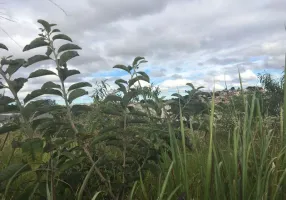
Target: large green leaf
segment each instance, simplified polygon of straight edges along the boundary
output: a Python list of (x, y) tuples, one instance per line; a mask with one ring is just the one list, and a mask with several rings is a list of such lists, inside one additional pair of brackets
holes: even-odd
[(50, 59), (50, 57), (45, 55), (36, 55), (31, 57), (30, 57), (26, 63), (25, 62), (24, 67), (27, 67), (35, 63), (46, 60)]
[(62, 96), (62, 92), (58, 90), (49, 88), (43, 90), (43, 94), (54, 95), (63, 97)]
[(62, 45), (58, 50), (58, 53), (60, 53), (64, 51), (71, 50), (78, 50), (83, 49), (77, 45), (69, 43), (67, 44)]
[(68, 91), (71, 91), (79, 88), (86, 87), (92, 87), (92, 85), (90, 83), (86, 82), (78, 82), (80, 83), (76, 83), (72, 85), (69, 87)]
[(11, 103), (15, 101), (13, 98), (6, 96), (0, 96), (0, 105), (5, 105)]
[(60, 66), (61, 66), (71, 59), (77, 56), (79, 56), (79, 54), (75, 51), (66, 51), (68, 52), (64, 52), (60, 57), (59, 62)]
[(44, 69), (39, 69), (37, 70), (36, 71), (31, 73), (28, 78), (32, 78), (48, 75), (58, 75), (52, 71)]
[(60, 68), (59, 71), (59, 76), (61, 79), (61, 80), (65, 81), (67, 77), (69, 77), (73, 75), (79, 74), (81, 73), (77, 70), (69, 70), (66, 68)]
[(52, 49), (49, 47), (47, 47), (47, 50), (45, 54), (47, 54), (45, 55), (49, 57), (52, 53)]
[(37, 90), (35, 90), (33, 91), (25, 97), (23, 101), (24, 101), (25, 104), (29, 101), (33, 99), (42, 95), (43, 95), (43, 90), (39, 89)]
[(130, 91), (126, 93), (123, 97), (122, 102), (124, 106), (127, 106), (131, 100), (133, 98), (137, 96), (137, 92), (135, 91)]
[(104, 101), (108, 102), (109, 101), (114, 101), (115, 102), (120, 101), (121, 103), (122, 99), (120, 96), (119, 96), (112, 94), (111, 94), (107, 96), (106, 97)]
[(124, 70), (129, 73), (130, 73), (130, 69), (124, 65), (116, 65), (112, 68), (116, 68)]
[(1, 58), (1, 65), (8, 65), (13, 61), (8, 59), (8, 58)]
[(118, 87), (119, 85), (118, 91), (120, 91), (124, 93), (125, 95), (127, 92), (127, 90), (125, 86), (121, 83), (117, 83)]
[(46, 21), (41, 19), (40, 18), (37, 22), (41, 24), (49, 34), (50, 30), (51, 32), (51, 25)]
[(10, 132), (12, 132), (17, 130), (21, 127), (19, 125), (12, 123), (6, 123), (8, 124), (4, 124), (1, 128), (0, 126), (0, 135), (3, 134)]
[(32, 169), (36, 169), (43, 163), (42, 159), (44, 143), (43, 140), (42, 140), (38, 138), (33, 138), (35, 139), (28, 139), (24, 142), (21, 144), (22, 154), (22, 159), (28, 163), (31, 167)]
[[(0, 183), (2, 183), (4, 181), (8, 180), (18, 171), (26, 165), (21, 163), (20, 163), (18, 164), (11, 164), (5, 168), (0, 171)], [(22, 169), (24, 170), (20, 170), (23, 171), (29, 169), (27, 168)]]
[(55, 40), (59, 39), (66, 40), (72, 42), (72, 39), (68, 36), (64, 34), (60, 34), (53, 36), (53, 38), (51, 39)]
[(16, 72), (25, 62), (25, 60), (23, 59), (17, 59), (15, 60), (11, 60), (8, 67), (7, 68), (5, 72), (9, 74), (10, 76)]
[(49, 95), (53, 95), (62, 96), (62, 93), (58, 90), (53, 89), (49, 88), (45, 89), (41, 89), (35, 90), (33, 91), (24, 98), (24, 102), (25, 104), (31, 100), (42, 95), (49, 94)]
[(141, 80), (145, 81), (149, 83), (149, 78), (147, 78), (144, 76), (140, 76), (142, 75), (138, 76), (130, 80), (129, 81), (129, 87), (131, 87), (137, 82), (140, 80)]
[(195, 89), (194, 85), (191, 83), (190, 83), (185, 84), (189, 86), (193, 89)]
[(28, 80), (25, 78), (18, 78), (16, 79), (15, 79), (12, 81), (10, 83), (15, 92), (18, 93), (20, 90)]
[(53, 33), (60, 32), (60, 30), (58, 29), (54, 29), (50, 32)]
[(117, 79), (115, 82), (116, 84), (120, 83), (124, 83), (128, 84), (129, 83), (125, 80), (121, 79)]
[(136, 72), (139, 74), (143, 76), (143, 78), (144, 76), (146, 80), (149, 80), (146, 82), (150, 82), (150, 79), (148, 75), (144, 72), (140, 71), (141, 72)]
[(69, 95), (68, 98), (68, 102), (71, 104), (74, 99), (75, 101), (75, 99), (88, 94), (88, 92), (82, 89), (75, 89), (77, 90), (73, 90)]
[(0, 43), (0, 48), (3, 49), (7, 50), (8, 51), (9, 50), (4, 44)]
[(44, 83), (41, 88), (42, 90), (45, 89), (56, 88), (61, 89), (61, 86), (60, 85), (50, 81), (49, 81), (45, 83)]
[(49, 44), (50, 43), (46, 42), (44, 38), (40, 37), (35, 39), (30, 43), (31, 44), (25, 46), (23, 50), (23, 51), (27, 51), (32, 49), (44, 46), (48, 46)]
[(135, 58), (132, 64), (133, 64), (133, 66), (137, 65), (138, 61), (145, 59), (146, 58), (142, 57), (139, 56)]

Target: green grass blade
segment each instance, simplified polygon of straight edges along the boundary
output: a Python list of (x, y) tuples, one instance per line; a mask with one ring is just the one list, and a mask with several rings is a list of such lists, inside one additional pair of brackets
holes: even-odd
[(173, 168), (174, 161), (173, 163), (173, 160), (168, 170), (168, 172), (163, 183), (162, 189), (159, 198), (158, 196), (158, 200), (162, 200), (165, 192), (165, 190), (167, 186), (168, 182), (171, 172), (171, 171)]
[(96, 192), (92, 199), (92, 200), (96, 200), (96, 199), (101, 192), (101, 191), (97, 192)]
[(76, 199), (81, 200), (82, 198), (82, 196), (85, 188), (92, 173), (96, 165), (96, 163), (94, 163), (90, 169), (83, 182), (78, 194), (78, 198)]
[(133, 198), (134, 193), (138, 182), (136, 181), (133, 185), (130, 195), (129, 200), (132, 200)]

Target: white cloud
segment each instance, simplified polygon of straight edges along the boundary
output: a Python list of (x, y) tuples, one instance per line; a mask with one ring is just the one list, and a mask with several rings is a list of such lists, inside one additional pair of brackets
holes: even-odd
[(185, 86), (187, 83), (192, 82), (190, 80), (186, 79), (176, 79), (174, 80), (166, 80), (161, 83), (160, 82), (160, 86), (164, 87), (165, 88), (175, 88)]
[[(73, 69), (80, 69), (82, 75), (70, 77), (68, 84), (81, 80), (93, 80), (93, 73), (105, 71), (109, 72), (115, 64), (130, 64), (135, 56), (145, 56), (149, 62), (142, 66), (142, 70), (148, 69), (152, 81), (160, 82), (161, 89), (183, 87), (188, 82), (192, 82), (196, 85), (212, 88), (214, 78), (217, 82), (217, 88), (224, 88), (224, 80), (229, 85), (234, 85), (238, 83), (237, 66), (243, 68), (241, 75), (246, 85), (256, 79), (256, 72), (271, 69), (282, 70), (284, 63), (285, 39), (284, 22), (286, 18), (285, 8), (286, 0), (202, 0), (198, 1), (194, 0), (121, 0), (84, 0), (80, 1), (58, 0), (57, 2), (68, 14), (67, 16), (59, 9), (48, 1), (31, 0), (27, 1), (15, 0), (5, 6), (5, 12), (14, 19), (17, 23), (1, 20), (1, 26), (18, 44), (11, 40), (4, 32), (0, 33), (0, 39), (11, 49), (8, 53), (1, 51), (2, 55), (12, 54), (16, 57), (28, 58), (34, 54), (42, 54), (46, 52), (44, 48), (22, 53), (22, 48), (34, 38), (37, 37), (39, 24), (35, 22), (40, 18), (45, 19), (52, 23), (57, 23), (59, 29), (72, 38), (74, 42), (84, 49), (79, 52), (81, 56), (72, 60), (69, 64)], [(23, 89), (24, 93), (41, 86), (46, 80), (54, 80), (47, 77), (30, 81)], [(17, 76), (23, 76), (27, 77), (29, 73), (40, 67), (35, 65), (21, 71)], [(42, 67), (55, 70), (54, 65), (46, 64)]]
[(248, 69), (249, 70), (245, 70), (247, 71), (241, 73), (241, 78), (244, 80), (256, 80), (257, 79), (257, 75), (252, 72), (254, 71), (252, 71)]

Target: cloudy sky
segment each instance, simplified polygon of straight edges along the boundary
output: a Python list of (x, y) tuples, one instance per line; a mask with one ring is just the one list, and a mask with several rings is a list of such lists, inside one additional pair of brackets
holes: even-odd
[[(14, 56), (26, 58), (34, 54), (46, 53), (44, 48), (23, 53), (22, 48), (37, 36), (39, 24), (36, 23), (37, 19), (44, 19), (52, 23), (57, 23), (60, 30), (71, 37), (79, 45), (83, 48), (79, 56), (69, 63), (70, 67), (79, 69), (82, 74), (68, 79), (70, 84), (76, 81), (87, 80), (94, 84), (96, 80), (107, 79), (111, 82), (120, 77), (126, 78), (127, 76), (119, 70), (111, 69), (116, 64), (130, 64), (135, 56), (144, 56), (149, 62), (141, 66), (142, 70), (149, 74), (153, 83), (160, 86), (164, 96), (183, 88), (187, 82), (191, 82), (196, 86), (204, 86), (211, 90), (216, 80), (216, 89), (223, 89), (226, 81), (228, 87), (239, 85), (238, 74), (239, 68), (245, 85), (258, 85), (257, 74), (261, 72), (270, 72), (277, 76), (282, 72), (284, 63), (284, 55), (286, 48), (286, 33), (284, 27), (286, 20), (286, 0), (280, 0), (127, 0), (82, 0), (78, 1), (64, 0), (52, 0), (58, 5), (65, 10), (66, 14), (48, 0), (0, 0), (1, 14), (16, 21), (12, 22), (0, 18), (0, 31), (1, 43), (6, 44)], [(32, 90), (40, 87), (45, 80), (54, 80), (53, 76), (28, 80), (19, 97), (24, 97)], [(32, 66), (27, 69), (19, 72), (20, 76), (26, 76), (40, 66)], [(43, 67), (50, 69), (54, 67), (51, 63), (43, 63)], [(2, 55), (8, 54), (1, 51)], [(86, 97), (83, 101), (88, 101)]]

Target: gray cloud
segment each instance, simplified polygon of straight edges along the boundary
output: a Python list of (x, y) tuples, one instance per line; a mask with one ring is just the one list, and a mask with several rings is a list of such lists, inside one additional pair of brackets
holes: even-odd
[(182, 79), (183, 77), (183, 76), (178, 74), (174, 74), (170, 77), (176, 79)]
[[(286, 0), (250, 0), (215, 0), (211, 1), (205, 0), (198, 1), (190, 0), (135, 0), (85, 0), (77, 1), (59, 0), (55, 2), (67, 11), (67, 16), (59, 9), (47, 0), (12, 0), (6, 2), (4, 12), (16, 21), (15, 23), (1, 20), (1, 26), (21, 47), (15, 44), (4, 32), (0, 33), (1, 42), (5, 43), (10, 49), (9, 53), (1, 51), (4, 56), (12, 53), (16, 57), (28, 58), (34, 54), (46, 53), (44, 48), (23, 53), (22, 48), (38, 35), (37, 30), (39, 26), (35, 21), (39, 18), (45, 19), (53, 23), (57, 23), (59, 29), (73, 38), (74, 42), (83, 48), (80, 52), (80, 57), (75, 58), (69, 63), (72, 68), (79, 69), (83, 74), (69, 78), (70, 83), (86, 79), (93, 80), (93, 74), (102, 71), (110, 71), (116, 63), (130, 64), (135, 56), (145, 56), (149, 62), (141, 68), (149, 69), (151, 78), (166, 77), (180, 79), (184, 77), (192, 77), (199, 73), (202, 80), (210, 81), (209, 76), (214, 74), (220, 74), (224, 72), (229, 75), (237, 72), (237, 66), (243, 72), (250, 70), (258, 70), (273, 69), (282, 70), (284, 52), (286, 43), (285, 39), (284, 23), (286, 16), (284, 9), (286, 5)], [(19, 76), (26, 76), (41, 65), (36, 65), (20, 71)], [(38, 84), (29, 81), (29, 86), (26, 90), (34, 88)], [(52, 67), (45, 63), (43, 67)], [(167, 71), (160, 71), (161, 67)]]
[(151, 72), (150, 76), (153, 77), (162, 77), (166, 76), (166, 74), (167, 70), (165, 69), (161, 69), (159, 70), (155, 70)]

